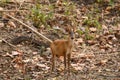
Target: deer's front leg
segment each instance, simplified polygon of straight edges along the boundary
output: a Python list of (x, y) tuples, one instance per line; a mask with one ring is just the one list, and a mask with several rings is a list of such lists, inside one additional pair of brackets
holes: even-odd
[(64, 54), (64, 70), (66, 70), (66, 54)]
[(55, 56), (56, 55), (52, 54), (52, 71), (56, 70), (55, 69)]
[(67, 55), (68, 59), (68, 71), (70, 74), (70, 64), (71, 54), (69, 54)]

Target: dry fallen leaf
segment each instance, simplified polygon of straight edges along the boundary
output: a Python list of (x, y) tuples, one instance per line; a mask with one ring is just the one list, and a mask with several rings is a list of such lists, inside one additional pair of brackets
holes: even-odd
[(89, 59), (94, 58), (96, 56), (92, 53), (88, 53), (90, 54), (86, 54), (86, 57)]
[(95, 57), (96, 56), (92, 53), (85, 54), (83, 53), (84, 54), (79, 54), (79, 57), (83, 59), (90, 59)]
[(8, 23), (10, 27), (16, 28), (16, 26), (14, 22), (10, 21)]
[(62, 6), (62, 0), (57, 0), (56, 2), (56, 6)]
[(36, 65), (40, 67), (46, 67), (46, 65), (44, 64), (37, 63)]
[(63, 71), (64, 69), (64, 65), (62, 65), (58, 68), (56, 69), (59, 71)]
[(99, 66), (103, 66), (109, 61), (107, 59), (103, 60), (102, 59), (99, 63), (95, 64)]
[(0, 9), (0, 10), (4, 10), (1, 6)]
[(85, 65), (86, 64), (71, 64), (74, 69), (78, 71), (79, 70), (81, 70), (82, 71)]
[(38, 52), (33, 52), (34, 55), (38, 54)]
[(83, 39), (84, 38), (78, 38), (77, 41), (78, 44), (80, 44), (84, 42)]
[[(11, 62), (15, 63), (14, 67), (20, 72), (25, 73), (25, 64), (22, 58), (22, 56), (23, 56), (21, 52), (18, 53), (20, 54), (11, 61)], [(16, 53), (16, 52), (15, 51), (15, 53)]]
[(90, 45), (93, 45), (97, 43), (97, 41), (93, 40), (89, 40), (86, 42)]
[(91, 32), (96, 32), (98, 30), (96, 28), (92, 27), (90, 28), (89, 28)]
[(105, 60), (101, 60), (102, 65), (103, 64), (107, 64), (105, 63), (109, 60), (106, 59)]
[(13, 58), (13, 55), (12, 55), (7, 52), (5, 55), (2, 56), (6, 57), (7, 56)]
[(4, 27), (4, 23), (0, 22), (0, 28), (3, 27)]
[(19, 70), (19, 72), (25, 73), (25, 64), (23, 63), (19, 63), (18, 65), (18, 63), (13, 66), (18, 70)]
[(103, 24), (102, 27), (102, 29), (107, 30), (109, 28), (107, 26)]
[(58, 80), (57, 77), (53, 77), (55, 78), (47, 79), (48, 80)]
[(31, 1), (29, 0), (10, 0), (11, 2), (18, 3), (22, 3), (26, 1)]
[(27, 59), (22, 61), (25, 63), (32, 62), (32, 59)]
[(21, 54), (17, 51), (12, 51), (12, 55), (15, 56)]

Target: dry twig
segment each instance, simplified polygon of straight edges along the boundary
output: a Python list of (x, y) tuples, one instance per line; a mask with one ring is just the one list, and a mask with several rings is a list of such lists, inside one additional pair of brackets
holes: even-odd
[(28, 10), (0, 10), (0, 12), (23, 12)]
[(10, 46), (14, 48), (17, 46), (15, 46), (3, 39), (1, 40), (6, 43)]

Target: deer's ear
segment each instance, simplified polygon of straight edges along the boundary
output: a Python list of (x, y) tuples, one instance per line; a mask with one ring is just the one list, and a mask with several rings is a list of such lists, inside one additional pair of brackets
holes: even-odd
[(72, 29), (70, 26), (66, 26), (65, 29), (65, 31), (69, 33), (70, 31), (71, 33)]
[(76, 27), (67, 26), (65, 29), (65, 31), (69, 33), (70, 32), (76, 32)]
[(74, 26), (73, 25), (72, 29), (75, 34), (76, 31), (76, 27)]

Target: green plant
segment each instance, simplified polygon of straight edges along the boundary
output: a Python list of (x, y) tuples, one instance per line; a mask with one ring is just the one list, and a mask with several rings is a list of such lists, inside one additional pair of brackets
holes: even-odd
[[(47, 24), (47, 21), (51, 19), (53, 15), (52, 10), (51, 7), (52, 9), (52, 5), (45, 5), (37, 4), (31, 9), (31, 13), (29, 18), (33, 21), (33, 25), (36, 27), (38, 27), (42, 25), (46, 26), (50, 26)], [(44, 10), (45, 8), (45, 7), (49, 9), (47, 10), (51, 10), (52, 11), (48, 11)]]
[(9, 0), (0, 0), (0, 2), (5, 2), (3, 3), (10, 2), (10, 0)]
[(94, 36), (90, 34), (90, 32), (88, 28), (86, 26), (86, 29), (84, 33), (85, 35), (85, 40), (90, 40), (94, 39)]
[(114, 0), (110, 0), (109, 3), (109, 5), (114, 6)]
[(102, 0), (97, 0), (98, 3), (102, 2)]
[(74, 12), (76, 12), (76, 7), (75, 3), (63, 0), (65, 1), (63, 1), (64, 7), (64, 13), (63, 13), (67, 18), (68, 16), (69, 23), (67, 24), (70, 24), (74, 27), (76, 27), (78, 23), (77, 22), (75, 17), (78, 15)]
[(10, 2), (10, 0), (0, 0), (0, 6), (5, 6), (7, 2)]
[(90, 14), (86, 15), (89, 17), (83, 20), (83, 25), (90, 27), (95, 27), (99, 30), (98, 31), (102, 29), (102, 26), (100, 22), (99, 21), (100, 16), (98, 15), (100, 14), (96, 13), (95, 17), (94, 14)]
[(100, 4), (105, 4), (106, 3), (110, 5), (110, 6), (114, 6), (114, 0), (106, 0), (108, 1), (104, 0), (98, 0), (96, 1)]
[(82, 30), (78, 30), (76, 31), (79, 35), (83, 35), (84, 32)]
[(92, 40), (94, 37), (89, 34), (85, 34), (85, 40)]
[(68, 16), (71, 15), (75, 14), (74, 13), (74, 11), (76, 7), (74, 3), (71, 3), (67, 1), (64, 1), (63, 3), (65, 7), (65, 11), (64, 14)]

